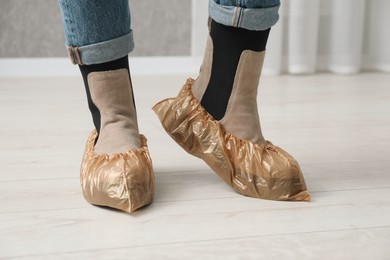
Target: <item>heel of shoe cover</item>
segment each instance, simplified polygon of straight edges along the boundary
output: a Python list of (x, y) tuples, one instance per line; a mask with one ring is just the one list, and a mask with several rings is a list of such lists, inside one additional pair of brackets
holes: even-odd
[(110, 155), (99, 155), (94, 152), (94, 147), (97, 136), (95, 129), (90, 135), (88, 139), (81, 167), (81, 184), (84, 197), (90, 203), (96, 205), (114, 208), (130, 213), (152, 202), (154, 190), (154, 176), (151, 159), (148, 151), (146, 138), (141, 134), (141, 147), (137, 149), (132, 149), (125, 153)]
[(186, 83), (176, 98), (165, 99), (154, 106), (153, 109), (159, 118), (167, 133), (184, 149), (189, 153), (202, 159), (230, 186), (239, 193), (243, 195), (262, 199), (292, 201), (310, 201), (310, 196), (298, 163), (290, 154), (268, 141), (264, 144), (255, 144), (249, 141), (240, 139), (225, 131), (218, 121), (208, 114), (192, 94), (191, 89), (194, 80), (188, 79)]

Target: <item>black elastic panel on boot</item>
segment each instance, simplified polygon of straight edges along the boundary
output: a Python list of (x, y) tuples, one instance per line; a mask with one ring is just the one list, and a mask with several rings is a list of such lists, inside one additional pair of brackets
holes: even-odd
[(270, 29), (263, 31), (252, 31), (240, 28), (227, 26), (218, 23), (212, 20), (210, 33), (213, 43), (213, 60), (210, 80), (200, 104), (217, 120), (222, 119), (225, 114), (227, 106), (232, 90), (235, 76), (241, 53), (245, 50), (260, 51), (264, 51), (265, 49)]
[[(116, 60), (100, 64), (84, 65), (79, 66), (81, 72), (83, 77), (85, 89), (87, 94), (88, 104), (90, 111), (92, 115), (93, 122), (98, 134), (99, 134), (100, 130), (101, 120), (100, 112), (92, 100), (89, 88), (88, 79), (88, 75), (90, 72), (105, 71), (114, 70), (118, 69), (125, 68), (129, 70), (128, 56), (126, 56)], [(130, 80), (131, 82), (130, 73), (129, 75)]]

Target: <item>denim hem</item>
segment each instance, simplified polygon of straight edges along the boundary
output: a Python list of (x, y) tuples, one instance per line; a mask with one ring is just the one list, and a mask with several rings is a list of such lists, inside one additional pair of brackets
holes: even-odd
[(217, 22), (224, 25), (259, 31), (262, 30), (266, 30), (270, 28), (278, 22), (279, 16), (278, 12), (280, 4), (276, 6), (264, 8), (246, 8), (235, 6), (226, 6), (218, 4), (213, 0), (209, 0), (209, 14), (212, 19)]
[(127, 55), (131, 52), (134, 48), (133, 32), (131, 30), (129, 33), (123, 36), (110, 40), (88, 45), (82, 46), (68, 46), (68, 53), (71, 60), (73, 64), (86, 65), (94, 64), (98, 64), (115, 60), (123, 57)]

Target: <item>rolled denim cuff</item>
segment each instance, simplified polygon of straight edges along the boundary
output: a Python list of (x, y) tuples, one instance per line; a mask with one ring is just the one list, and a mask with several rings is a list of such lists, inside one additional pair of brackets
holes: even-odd
[(73, 64), (86, 65), (94, 64), (98, 64), (115, 60), (123, 57), (127, 55), (134, 49), (134, 45), (133, 34), (131, 30), (129, 33), (123, 36), (110, 40), (93, 44), (82, 46), (67, 46), (69, 56)]
[(276, 6), (264, 8), (245, 8), (237, 6), (226, 6), (218, 4), (213, 0), (209, 0), (209, 14), (212, 19), (216, 22), (224, 25), (242, 28), (249, 30), (253, 30), (258, 31), (266, 30), (275, 25), (279, 18), (278, 9), (279, 11), (280, 4)]

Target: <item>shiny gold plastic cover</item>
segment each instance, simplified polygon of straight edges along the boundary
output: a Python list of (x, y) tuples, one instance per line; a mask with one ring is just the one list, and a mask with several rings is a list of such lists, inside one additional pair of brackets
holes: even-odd
[(307, 190), (304, 179), (297, 161), (285, 151), (268, 141), (264, 144), (254, 144), (249, 141), (242, 140), (226, 132), (217, 120), (208, 114), (193, 95), (191, 89), (194, 80), (189, 78), (177, 97), (163, 100), (153, 107), (163, 126), (169, 135), (183, 148), (189, 153), (202, 159), (230, 186), (234, 188), (239, 194), (262, 199), (292, 201), (310, 201), (310, 195)]
[(151, 159), (148, 151), (146, 138), (140, 134), (141, 142), (141, 147), (138, 149), (133, 149), (123, 154), (105, 155), (99, 155), (94, 152), (94, 147), (97, 136), (96, 129), (90, 135), (88, 139), (81, 167), (81, 184), (84, 197), (90, 203), (95, 205), (111, 207), (131, 213), (137, 209), (151, 203), (153, 199), (154, 187), (154, 174)]

